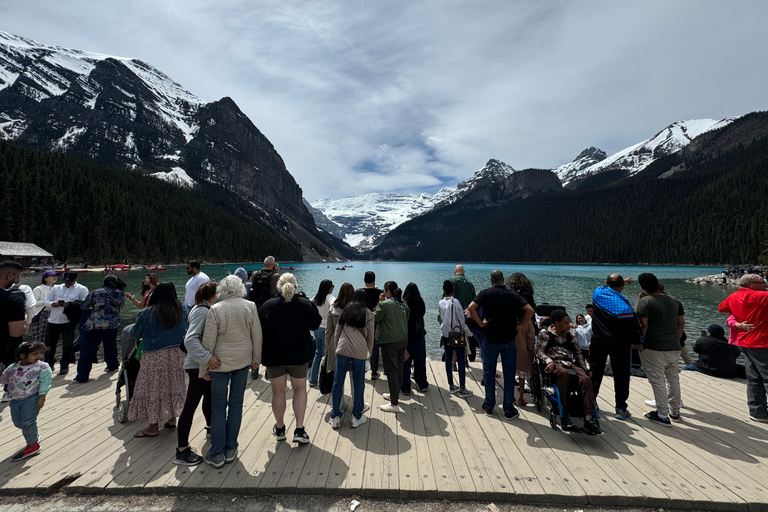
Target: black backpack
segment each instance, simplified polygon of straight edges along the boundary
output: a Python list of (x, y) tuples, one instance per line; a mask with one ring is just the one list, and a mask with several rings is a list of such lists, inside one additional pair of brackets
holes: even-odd
[(252, 275), (252, 287), (247, 300), (253, 301), (259, 308), (272, 297), (270, 287), (271, 278), (275, 270), (263, 269)]

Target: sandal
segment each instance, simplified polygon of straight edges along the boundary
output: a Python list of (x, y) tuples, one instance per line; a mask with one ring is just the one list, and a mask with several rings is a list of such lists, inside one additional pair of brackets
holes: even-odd
[(148, 434), (142, 430), (140, 430), (134, 434), (134, 438), (142, 438), (157, 437), (159, 433), (152, 434)]
[(177, 427), (177, 425), (175, 424), (170, 424), (169, 422), (165, 422), (167, 423), (164, 423), (164, 428), (173, 429)]

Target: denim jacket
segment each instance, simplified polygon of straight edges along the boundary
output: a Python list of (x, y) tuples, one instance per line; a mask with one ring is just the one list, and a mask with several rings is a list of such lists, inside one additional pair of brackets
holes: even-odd
[(176, 325), (169, 329), (165, 329), (160, 321), (156, 318), (155, 311), (155, 307), (151, 306), (140, 311), (135, 324), (130, 333), (133, 338), (143, 340), (142, 349), (143, 352), (149, 352), (176, 346), (180, 346), (184, 339), (188, 324), (188, 319), (189, 307), (182, 303), (182, 312), (181, 319)]

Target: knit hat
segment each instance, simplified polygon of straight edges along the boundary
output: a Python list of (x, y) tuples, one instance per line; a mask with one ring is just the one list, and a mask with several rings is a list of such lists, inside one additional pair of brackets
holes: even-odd
[(707, 333), (712, 337), (720, 339), (725, 339), (725, 335), (723, 327), (717, 324), (713, 324), (708, 327)]

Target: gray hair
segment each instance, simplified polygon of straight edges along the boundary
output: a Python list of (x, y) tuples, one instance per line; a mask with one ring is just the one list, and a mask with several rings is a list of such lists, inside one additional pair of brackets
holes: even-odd
[(763, 277), (757, 274), (744, 274), (739, 281), (739, 286), (745, 286), (752, 282), (762, 282), (764, 281)]
[(229, 275), (221, 280), (218, 284), (216, 289), (219, 299), (222, 300), (233, 296), (243, 298), (246, 292), (244, 284), (240, 278), (234, 275)]
[(285, 301), (290, 303), (296, 291), (297, 283), (294, 275), (290, 273), (286, 273), (281, 275), (277, 283), (277, 287)]
[(272, 256), (268, 256), (264, 259), (263, 266), (267, 268), (271, 268), (275, 265), (276, 261), (274, 257)]

